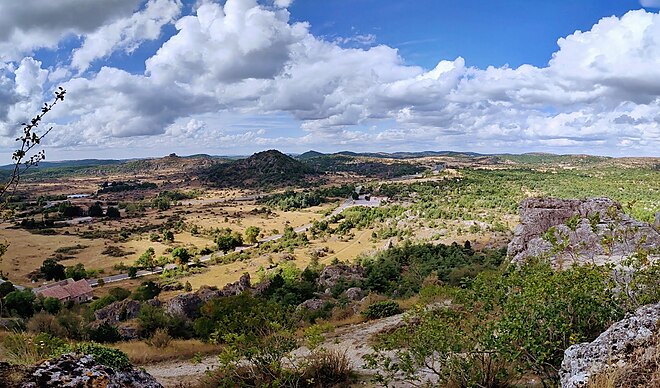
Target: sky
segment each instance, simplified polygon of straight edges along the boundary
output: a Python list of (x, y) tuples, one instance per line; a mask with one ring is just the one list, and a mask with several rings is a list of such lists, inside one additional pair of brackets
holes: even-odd
[(24, 0), (0, 1), (0, 157), (9, 164), (21, 123), (33, 116), (59, 85), (67, 90), (67, 98), (45, 117), (43, 127), (53, 127), (43, 145), (48, 160), (95, 158), (108, 159), (162, 156), (173, 152), (180, 154), (244, 155), (270, 148), (285, 152), (388, 151), (454, 150), (487, 153), (543, 152), (621, 156), (660, 156), (660, 0), (565, 0), (543, 1), (517, 0), (225, 0)]

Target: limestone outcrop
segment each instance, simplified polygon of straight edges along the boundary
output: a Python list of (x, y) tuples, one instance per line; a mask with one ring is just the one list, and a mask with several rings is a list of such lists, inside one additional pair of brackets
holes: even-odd
[(547, 198), (529, 198), (520, 204), (520, 223), (514, 231), (514, 237), (508, 247), (508, 253), (514, 263), (523, 263), (528, 257), (541, 256), (550, 257), (555, 265), (560, 266), (573, 263), (591, 263), (616, 262), (642, 249), (652, 253), (660, 247), (660, 233), (649, 224), (635, 220), (623, 212), (621, 205), (607, 198), (593, 198), (584, 200)]
[(102, 321), (113, 324), (119, 322), (132, 319), (137, 318), (141, 308), (141, 303), (135, 300), (125, 299), (124, 300), (115, 302), (96, 311), (94, 314), (95, 320)]
[(199, 315), (199, 309), (203, 302), (201, 298), (196, 293), (186, 293), (175, 296), (166, 303), (164, 308), (165, 312), (171, 316), (180, 316), (189, 319), (196, 319)]
[(0, 385), (15, 388), (84, 387), (131, 388), (162, 388), (162, 385), (146, 372), (133, 368), (118, 370), (97, 363), (93, 356), (70, 353), (59, 357), (55, 359), (44, 361), (33, 367), (18, 367), (4, 363), (0, 363)]
[(350, 266), (346, 264), (340, 263), (338, 264), (330, 265), (324, 268), (319, 277), (317, 282), (321, 286), (329, 288), (333, 287), (342, 280), (347, 282), (364, 280), (364, 269), (360, 266)]
[(574, 345), (565, 350), (560, 373), (561, 387), (566, 388), (579, 388), (586, 387), (590, 377), (609, 368), (620, 368), (626, 365), (637, 352), (637, 350), (646, 351), (654, 335), (660, 327), (659, 323), (660, 317), (660, 303), (640, 307), (633, 313), (628, 315), (622, 320), (614, 324), (592, 342)]

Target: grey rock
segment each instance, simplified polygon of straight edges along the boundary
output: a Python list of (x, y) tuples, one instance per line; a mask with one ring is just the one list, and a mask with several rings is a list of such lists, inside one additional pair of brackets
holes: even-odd
[(190, 319), (196, 319), (199, 315), (199, 309), (203, 302), (197, 294), (193, 293), (187, 293), (185, 294), (181, 294), (174, 297), (167, 302), (164, 309), (166, 313), (172, 316), (181, 316)]
[(216, 299), (222, 297), (222, 292), (218, 290), (216, 286), (202, 286), (195, 292), (198, 297), (205, 303), (211, 300)]
[(139, 332), (138, 328), (132, 326), (132, 325), (123, 324), (119, 323), (116, 327), (122, 338), (122, 340), (126, 341), (135, 340), (139, 338)]
[(349, 300), (352, 301), (357, 301), (361, 300), (364, 296), (364, 292), (361, 288), (357, 287), (353, 287), (344, 291), (343, 295)]
[(125, 370), (117, 370), (100, 364), (95, 361), (93, 356), (72, 353), (64, 355), (52, 360), (45, 361), (37, 365), (19, 386), (25, 388), (50, 387), (98, 387), (117, 388), (121, 387), (134, 388), (142, 387), (147, 388), (162, 388), (162, 385), (146, 372), (132, 368)]
[(306, 309), (310, 311), (315, 311), (321, 309), (325, 303), (325, 301), (321, 299), (315, 298), (314, 299), (310, 299), (305, 301), (296, 307), (299, 309)]
[(222, 296), (230, 296), (239, 295), (243, 293), (244, 291), (251, 290), (251, 282), (249, 273), (244, 273), (237, 282), (231, 283), (226, 285), (222, 290)]
[[(531, 198), (522, 202), (520, 208), (520, 223), (514, 231), (514, 237), (508, 247), (508, 253), (514, 263), (523, 263), (528, 257), (549, 256), (555, 266), (561, 267), (565, 264), (580, 263), (592, 263), (599, 264), (606, 261), (617, 261), (634, 253), (639, 249), (652, 250), (660, 246), (660, 234), (648, 224), (633, 219), (623, 212), (620, 204), (606, 198), (593, 198), (585, 200), (566, 200), (550, 198)], [(552, 234), (559, 245), (566, 245), (558, 251), (547, 235)], [(566, 223), (574, 217), (577, 222), (570, 226)]]
[(141, 302), (134, 300), (124, 299), (124, 300), (113, 303), (96, 311), (94, 314), (95, 319), (109, 323), (115, 323), (136, 318), (137, 318), (141, 308)]
[(653, 226), (656, 230), (660, 231), (660, 212), (658, 212), (655, 214), (655, 218), (654, 221)]
[(658, 322), (660, 318), (660, 303), (640, 307), (633, 314), (629, 314), (622, 320), (612, 325), (591, 343), (583, 343), (572, 346), (565, 350), (560, 372), (559, 373), (562, 388), (581, 388), (586, 386), (590, 377), (612, 365), (624, 366), (635, 349), (646, 347), (649, 341), (658, 328)]
[(351, 266), (342, 263), (326, 266), (321, 273), (317, 282), (321, 287), (331, 288), (333, 287), (342, 280), (349, 281), (360, 281), (364, 280), (364, 269), (360, 266)]

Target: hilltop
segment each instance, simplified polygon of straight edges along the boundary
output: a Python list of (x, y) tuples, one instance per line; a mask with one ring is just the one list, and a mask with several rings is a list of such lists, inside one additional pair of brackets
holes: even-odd
[(201, 174), (203, 178), (215, 186), (224, 187), (243, 187), (247, 188), (264, 187), (281, 187), (302, 184), (307, 180), (319, 175), (316, 170), (305, 164), (276, 150), (269, 150), (256, 153), (247, 158), (212, 166)]

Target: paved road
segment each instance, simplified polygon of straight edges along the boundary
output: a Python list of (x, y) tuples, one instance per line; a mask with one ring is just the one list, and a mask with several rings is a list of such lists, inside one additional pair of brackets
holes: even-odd
[[(321, 220), (328, 220), (334, 216), (339, 214), (348, 208), (358, 206), (376, 207), (380, 205), (383, 199), (378, 197), (373, 197), (369, 200), (365, 200), (362, 196), (359, 200), (347, 199), (330, 214)], [(237, 247), (234, 252), (240, 252), (249, 249), (257, 247), (259, 243), (264, 243), (278, 240), (284, 236), (281, 234), (277, 234), (259, 240), (258, 244), (246, 246)], [(157, 267), (152, 270), (141, 270), (136, 273), (136, 278), (163, 273), (164, 269), (175, 268), (174, 264), (167, 264), (165, 268)], [(113, 283), (123, 281), (130, 279), (127, 273), (122, 273), (101, 278), (104, 284)], [(209, 261), (214, 257), (221, 257), (225, 255), (223, 252), (215, 252), (215, 253), (202, 256), (198, 260), (203, 263)], [(294, 229), (295, 233), (300, 233), (305, 232), (311, 228), (312, 224), (310, 223), (301, 226)], [(87, 279), (88, 283), (93, 287), (100, 285), (98, 279)], [(256, 196), (242, 197), (230, 199), (235, 200), (254, 200)]]

